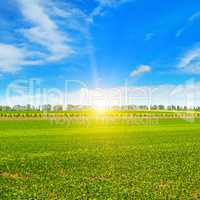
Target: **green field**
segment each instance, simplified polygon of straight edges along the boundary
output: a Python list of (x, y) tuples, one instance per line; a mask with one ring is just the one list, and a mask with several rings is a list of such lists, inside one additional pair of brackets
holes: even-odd
[(85, 121), (81, 123), (73, 122), (59, 122), (44, 120), (0, 120), (0, 199), (73, 199), (114, 199), (118, 200), (125, 199), (200, 199), (200, 120), (190, 121), (179, 119), (151, 119), (150, 121), (146, 119), (142, 119), (129, 124), (117, 123), (105, 123), (105, 122), (89, 124), (84, 126)]

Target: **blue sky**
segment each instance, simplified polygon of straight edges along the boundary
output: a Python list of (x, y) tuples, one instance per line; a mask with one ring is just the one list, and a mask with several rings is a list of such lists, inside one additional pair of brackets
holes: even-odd
[(7, 86), (14, 81), (19, 79), (28, 80), (34, 78), (40, 80), (42, 87), (49, 88), (55, 87), (63, 90), (65, 80), (76, 80), (85, 84), (89, 89), (121, 87), (126, 83), (130, 86), (145, 87), (168, 85), (178, 85), (183, 84), (188, 80), (192, 79), (199, 83), (200, 75), (200, 1), (196, 0), (176, 0), (170, 1), (150, 0), (53, 0), (2, 0), (0, 7), (0, 89), (0, 93), (4, 93)]

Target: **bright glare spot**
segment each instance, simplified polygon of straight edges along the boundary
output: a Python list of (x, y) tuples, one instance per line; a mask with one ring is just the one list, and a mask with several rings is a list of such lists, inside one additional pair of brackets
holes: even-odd
[(105, 101), (96, 101), (93, 103), (93, 107), (94, 107), (96, 111), (103, 111), (107, 109), (109, 107), (107, 106)]
[(90, 93), (91, 97), (91, 102), (93, 109), (94, 107), (96, 111), (102, 111), (106, 110), (109, 106), (109, 99), (107, 94), (106, 94), (100, 90), (95, 90), (97, 91), (94, 91)]

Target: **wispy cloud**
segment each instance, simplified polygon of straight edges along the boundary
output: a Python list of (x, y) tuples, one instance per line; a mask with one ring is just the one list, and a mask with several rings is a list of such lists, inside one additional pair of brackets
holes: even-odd
[(26, 58), (26, 54), (24, 50), (11, 45), (0, 44), (0, 70), (3, 72), (14, 72), (18, 71), (21, 65), (23, 65), (24, 62)]
[(180, 60), (179, 64), (178, 65), (178, 69), (185, 72), (192, 74), (200, 74), (200, 47), (196, 47), (189, 51), (184, 54)]
[(95, 8), (94, 9), (91, 13), (89, 17), (89, 19), (92, 23), (93, 21), (93, 19), (94, 17), (103, 15), (104, 9), (106, 8), (110, 8), (114, 7), (115, 8), (125, 3), (132, 2), (136, 0), (95, 0), (98, 2), (98, 6)]
[(141, 74), (151, 72), (151, 67), (148, 65), (141, 65), (139, 66), (130, 73), (130, 77), (135, 77), (141, 75)]
[(200, 18), (200, 11), (197, 11), (197, 12), (193, 14), (193, 15), (189, 17), (189, 21), (193, 21), (199, 18)]
[(59, 1), (45, 0), (42, 1), (38, 0), (16, 0), (18, 9), (20, 10), (22, 19), (22, 27), (14, 31), (18, 31), (18, 37), (21, 33), (19, 44), (17, 42), (19, 38), (16, 39), (16, 44), (8, 44), (1, 41), (0, 46), (0, 71), (13, 73), (20, 70), (27, 65), (35, 65), (44, 64), (47, 62), (58, 62), (68, 57), (77, 53), (77, 40), (72, 33), (71, 30), (78, 32), (86, 39), (90, 39), (90, 33), (89, 33), (91, 22), (95, 16), (100, 16), (104, 9), (107, 8), (116, 7), (131, 0), (96, 0), (97, 5), (91, 12), (86, 14), (84, 10), (80, 9), (77, 5), (68, 2), (60, 3)]
[[(14, 73), (21, 70), (24, 66), (44, 64), (46, 62), (53, 62), (58, 61), (72, 54), (73, 53), (73, 49), (70, 43), (70, 37), (64, 32), (60, 28), (57, 24), (55, 20), (51, 19), (51, 18), (47, 11), (48, 9), (47, 4), (43, 4), (47, 1), (31, 0), (17, 0), (17, 5), (23, 16), (28, 28), (21, 28), (18, 35), (24, 36), (24, 41), (22, 41), (22, 36), (19, 43), (9, 44), (1, 42), (0, 47), (0, 71), (10, 73)], [(37, 45), (37, 52), (31, 47)], [(16, 42), (18, 39), (16, 37)], [(60, 12), (61, 15), (61, 9)]]
[(145, 36), (145, 41), (148, 41), (152, 39), (155, 35), (156, 34), (149, 32), (151, 33), (147, 33)]
[(176, 37), (180, 37), (185, 30), (186, 28), (186, 26), (185, 26), (181, 28), (176, 32)]
[(200, 18), (200, 11), (198, 11), (196, 12), (188, 18), (185, 25), (178, 29), (178, 31), (176, 33), (176, 37), (180, 37), (189, 26), (196, 20)]
[(61, 31), (57, 25), (50, 17), (45, 10), (45, 8), (41, 1), (35, 0), (21, 0), (19, 1), (20, 9), (25, 19), (31, 24), (32, 24), (32, 27), (28, 29), (22, 29), (21, 31), (24, 35), (29, 41), (37, 44), (40, 45), (45, 48), (50, 52), (50, 54), (47, 58), (48, 61), (55, 61), (60, 60), (65, 57), (69, 55), (73, 52), (72, 48), (69, 44), (70, 39), (68, 35), (65, 33)]
[(14, 46), (14, 45), (0, 43), (0, 71), (8, 73), (14, 73), (22, 69), (20, 68), (25, 65), (36, 65), (42, 62), (39, 60), (36, 61), (31, 59), (31, 57), (35, 56), (33, 55), (37, 53), (33, 52), (28, 52), (26, 49)]

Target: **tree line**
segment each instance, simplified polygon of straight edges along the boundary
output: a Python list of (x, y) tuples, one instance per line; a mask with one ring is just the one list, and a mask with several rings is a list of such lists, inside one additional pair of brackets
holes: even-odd
[[(39, 106), (35, 106), (28, 104), (27, 105), (23, 105), (5, 106), (1, 105), (0, 107), (0, 111), (43, 111), (56, 111), (75, 110), (94, 110), (95, 108), (91, 106), (72, 105), (71, 104), (69, 105), (64, 106), (62, 105), (53, 105), (47, 104)], [(106, 109), (113, 110), (175, 110), (179, 111), (196, 110), (200, 110), (200, 108), (199, 106), (193, 107), (182, 106), (176, 105), (171, 105), (167, 106), (163, 105), (153, 105), (149, 106), (143, 105), (126, 105), (122, 106), (113, 106)]]

